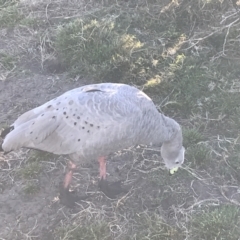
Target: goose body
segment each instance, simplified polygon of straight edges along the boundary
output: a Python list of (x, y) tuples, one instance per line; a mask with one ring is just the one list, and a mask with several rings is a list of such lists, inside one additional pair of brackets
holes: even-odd
[(58, 154), (69, 155), (72, 160), (78, 161), (98, 158), (102, 156), (106, 156), (110, 153), (138, 144), (151, 144), (159, 146), (163, 143), (161, 153), (167, 168), (171, 169), (182, 164), (184, 160), (184, 149), (182, 146), (182, 133), (180, 125), (174, 120), (159, 113), (151, 99), (141, 91), (134, 87), (124, 84), (104, 83), (83, 86), (66, 92), (60, 96), (47, 102), (46, 103), (23, 114), (11, 125), (11, 130), (4, 138), (2, 146), (3, 151), (8, 152), (16, 150), (23, 147), (36, 149)]

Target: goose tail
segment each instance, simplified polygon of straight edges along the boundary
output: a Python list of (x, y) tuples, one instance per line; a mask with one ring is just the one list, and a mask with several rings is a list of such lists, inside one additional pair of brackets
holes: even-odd
[[(9, 127), (8, 127), (4, 129), (3, 128), (0, 134), (0, 136), (3, 140), (14, 128), (15, 127), (11, 126)], [(4, 152), (3, 147), (2, 146), (3, 142), (0, 142), (0, 152)]]

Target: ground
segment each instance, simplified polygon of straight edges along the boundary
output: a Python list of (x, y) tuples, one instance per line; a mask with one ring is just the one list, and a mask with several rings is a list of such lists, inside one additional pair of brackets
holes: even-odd
[(20, 114), (49, 100), (72, 88), (95, 82), (118, 82), (127, 83), (141, 89), (153, 99), (159, 111), (177, 120), (183, 128), (186, 157), (183, 168), (172, 176), (167, 172), (160, 156), (160, 149), (143, 146), (135, 146), (110, 155), (108, 160), (107, 169), (109, 180), (121, 180), (128, 193), (119, 195), (117, 199), (108, 199), (98, 188), (98, 165), (96, 160), (91, 160), (80, 167), (74, 175), (72, 190), (86, 198), (78, 203), (76, 207), (71, 209), (63, 206), (58, 199), (60, 185), (66, 172), (67, 156), (57, 156), (46, 153), (24, 149), (4, 155), (0, 154), (0, 239), (10, 240), (27, 239), (63, 239), (68, 240), (78, 239), (91, 240), (114, 239), (125, 240), (132, 239), (141, 240), (222, 239), (235, 240), (240, 239), (240, 173), (240, 142), (239, 138), (240, 120), (239, 92), (240, 62), (239, 38), (240, 18), (240, 1), (199, 0), (103, 1), (68, 1), (0, 0), (0, 127), (4, 128), (13, 122)]

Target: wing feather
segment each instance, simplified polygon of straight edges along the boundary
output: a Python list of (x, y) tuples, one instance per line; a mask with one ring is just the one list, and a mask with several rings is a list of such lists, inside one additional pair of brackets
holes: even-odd
[(27, 112), (18, 118), (13, 125), (15, 129), (6, 136), (3, 145), (4, 151), (16, 150), (21, 147), (26, 147), (38, 149), (58, 154), (77, 154), (85, 157), (106, 154), (129, 146), (137, 142), (138, 135), (135, 128), (136, 122), (143, 116), (143, 109), (147, 107), (152, 107), (153, 104), (149, 98), (135, 88), (120, 84), (95, 84), (71, 90), (39, 107)]
[(3, 150), (7, 152), (10, 151), (18, 149), (22, 147), (35, 147), (40, 143), (42, 142), (57, 129), (58, 125), (58, 119), (53, 115), (54, 114), (50, 112), (41, 115), (20, 125), (17, 125), (5, 138), (2, 146)]

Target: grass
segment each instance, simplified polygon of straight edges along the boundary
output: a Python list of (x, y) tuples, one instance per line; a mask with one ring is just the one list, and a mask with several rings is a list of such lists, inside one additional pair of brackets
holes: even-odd
[(183, 129), (183, 136), (184, 140), (183, 144), (185, 147), (189, 147), (190, 146), (198, 143), (204, 140), (204, 137), (202, 133), (198, 130), (194, 128), (193, 129), (187, 128), (188, 129)]
[(15, 4), (12, 4), (15, 2), (11, 1), (9, 5), (6, 0), (6, 2), (2, 6), (0, 9), (0, 29), (5, 28), (9, 28), (13, 27), (19, 23), (19, 21), (23, 19), (23, 15), (19, 12), (19, 10)]
[(209, 152), (210, 154), (210, 149), (204, 144), (197, 144), (195, 145), (194, 145), (189, 148), (188, 148), (186, 156), (189, 161), (190, 162), (192, 163), (192, 167), (196, 168), (200, 166), (205, 166), (207, 167), (209, 163), (210, 159), (209, 156), (210, 158)]
[(20, 1), (16, 0), (4, 0), (0, 1), (0, 29), (6, 29), (4, 28), (12, 29), (17, 26), (23, 26), (29, 28), (35, 29), (39, 29), (40, 24), (41, 25), (45, 25), (38, 16), (36, 16), (32, 17), (31, 14), (25, 15), (26, 11), (27, 11), (25, 7), (20, 4)]
[[(35, 178), (39, 176), (39, 175), (43, 170), (44, 165), (42, 165), (42, 161), (44, 162), (54, 160), (56, 156), (55, 156), (52, 154), (46, 152), (38, 151), (31, 151), (31, 152), (29, 155), (27, 163), (20, 169), (19, 168), (18, 172), (22, 178), (26, 180), (30, 180)], [(29, 188), (30, 193), (32, 189), (34, 191), (36, 187), (33, 184), (33, 187), (30, 183), (30, 185), (27, 185), (26, 190), (27, 192)]]
[(36, 194), (39, 190), (39, 186), (33, 183), (27, 183), (27, 185), (23, 188), (23, 192), (28, 195), (32, 195)]
[(193, 239), (199, 240), (206, 239), (217, 239), (226, 240), (224, 239), (234, 240), (239, 239), (240, 233), (239, 225), (240, 221), (240, 217), (239, 213), (240, 209), (238, 206), (225, 205), (218, 207), (213, 207), (206, 209), (202, 212), (193, 217), (191, 230)]
[(41, 151), (32, 151), (30, 155), (28, 160), (29, 162), (34, 164), (37, 163), (37, 164), (42, 161), (48, 161), (50, 159), (55, 159), (56, 156), (53, 154), (47, 152)]
[(110, 240), (112, 239), (111, 234), (111, 232), (107, 224), (102, 222), (100, 223), (90, 223), (89, 225), (83, 226), (85, 225), (79, 226), (63, 228), (59, 228), (57, 231), (57, 234), (61, 240), (65, 239), (72, 240), (78, 239), (81, 240)]
[(25, 168), (20, 169), (19, 172), (21, 176), (25, 179), (31, 179), (37, 176), (41, 171), (41, 165), (37, 162), (31, 162), (25, 166), (23, 167)]
[[(173, 56), (167, 56), (166, 52), (163, 53), (163, 45), (156, 39), (160, 39), (164, 36), (163, 41), (165, 45), (169, 45), (169, 49), (173, 52), (177, 52), (184, 40), (186, 36), (177, 31), (172, 21), (166, 22), (171, 19), (156, 19), (151, 18), (144, 7), (128, 8), (120, 8), (115, 5), (113, 5), (108, 8), (104, 8), (98, 11), (94, 16), (90, 15), (86, 16), (82, 19), (76, 19), (57, 28), (56, 37), (56, 50), (62, 60), (68, 67), (72, 75), (80, 74), (94, 77), (96, 80), (100, 81), (135, 82), (139, 84), (143, 84), (149, 81), (157, 75), (161, 76), (163, 73), (158, 71), (168, 62), (169, 67), (173, 62), (178, 62), (181, 55)], [(157, 13), (156, 9), (152, 9), (156, 15)]]
[[(161, 239), (166, 240), (168, 239), (177, 240), (183, 239), (184, 234), (179, 229), (168, 224), (162, 218), (155, 214), (150, 216), (145, 213), (141, 213), (136, 215), (136, 221), (134, 225), (135, 231), (134, 239), (145, 240), (151, 239), (156, 240)], [(75, 239), (84, 240), (97, 240), (104, 239), (109, 240), (113, 239), (113, 233), (111, 233), (110, 228), (107, 224), (103, 222), (99, 223), (93, 223), (96, 222), (92, 219), (93, 222), (88, 225), (76, 226), (70, 226), (62, 228), (57, 229), (56, 233), (59, 237), (59, 239), (66, 239), (71, 240)], [(129, 240), (133, 238), (126, 236), (125, 240)]]
[(2, 52), (0, 52), (0, 66), (1, 66), (6, 70), (10, 71), (14, 68), (16, 63), (16, 59), (12, 56), (6, 53)]
[(26, 26), (34, 29), (38, 27), (39, 24), (41, 24), (37, 18), (25, 17), (27, 18), (22, 18), (20, 22), (18, 23), (22, 26)]
[[(83, 74), (88, 75), (90, 74), (98, 78), (102, 79), (114, 69), (112, 68), (124, 68), (129, 62), (130, 51), (136, 50), (142, 47), (142, 43), (134, 36), (126, 33), (127, 31), (118, 27), (117, 18), (111, 17), (110, 18), (96, 19), (77, 19), (58, 28), (56, 36), (56, 48), (63, 61), (69, 68), (72, 74)], [(119, 35), (119, 30), (123, 34)]]
[(172, 226), (165, 222), (165, 220), (158, 215), (153, 214), (155, 215), (150, 216), (145, 213), (141, 213), (143, 214), (139, 214), (136, 218), (137, 225), (137, 229), (135, 239), (144, 240), (149, 240), (147, 239), (156, 240), (160, 240), (158, 239), (167, 240), (169, 239), (176, 240), (184, 239), (184, 233), (178, 228), (174, 226)]

